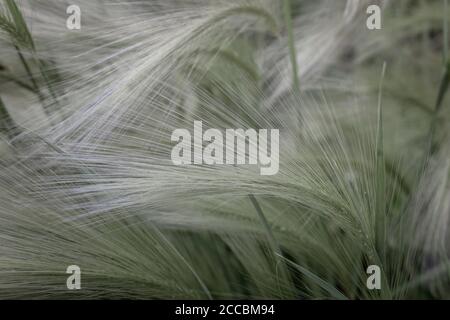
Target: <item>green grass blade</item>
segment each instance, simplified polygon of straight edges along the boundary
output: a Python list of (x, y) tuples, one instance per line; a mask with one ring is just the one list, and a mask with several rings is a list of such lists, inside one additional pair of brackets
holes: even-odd
[(332, 298), (339, 300), (348, 300), (348, 298), (331, 284), (321, 278), (312, 272), (305, 268), (295, 263), (290, 260), (285, 258), (281, 255), (280, 258), (296, 269), (306, 277), (321, 288), (330, 294)]
[(15, 46), (16, 51), (23, 66), (31, 82), (35, 92), (39, 98), (39, 99), (44, 105), (44, 98), (40, 91), (38, 83), (33, 73), (29, 64), (23, 55), (19, 47)]
[(34, 50), (35, 46), (30, 32), (28, 28), (24, 18), (19, 8), (16, 4), (14, 0), (5, 0), (8, 9), (13, 22), (16, 28), (18, 34), (20, 35), (22, 44), (26, 45), (30, 49)]
[(12, 137), (11, 135), (11, 131), (15, 126), (14, 122), (9, 113), (3, 101), (0, 96), (0, 128), (4, 131), (7, 136)]
[(279, 262), (281, 266), (281, 275), (290, 283), (292, 283), (292, 279), (287, 265), (284, 260), (280, 259), (283, 255), (281, 248), (275, 237), (267, 220), (259, 203), (256, 199), (254, 195), (249, 194), (250, 201), (251, 201), (257, 213), (259, 218), (261, 221), (266, 232), (271, 246), (275, 253), (275, 256)]
[(284, 0), (283, 5), (283, 9), (288, 36), (288, 42), (290, 58), (292, 67), (293, 75), (293, 84), (294, 90), (299, 90), (300, 83), (299, 79), (298, 70), (298, 66), (296, 53), (295, 40), (293, 30), (293, 23), (292, 18), (291, 5), (290, 0)]
[(429, 128), (427, 138), (427, 143), (424, 155), (423, 166), (422, 170), (426, 165), (428, 160), (427, 159), (435, 153), (434, 147), (433, 145), (433, 141), (437, 127), (438, 122), (439, 114), (442, 108), (443, 102), (449, 87), (450, 81), (450, 60), (445, 69), (441, 80), (437, 98), (436, 101), (435, 106)]
[(433, 139), (435, 134), (440, 111), (441, 111), (444, 99), (448, 90), (450, 82), (450, 59), (448, 51), (448, 43), (449, 39), (448, 32), (448, 0), (445, 0), (444, 3), (443, 40), (443, 48), (444, 70), (441, 80), (438, 93), (435, 104), (430, 125), (427, 138), (427, 143), (424, 156), (423, 165), (423, 169), (427, 163), (427, 159), (435, 153), (433, 146)]
[(376, 232), (376, 245), (379, 256), (384, 260), (385, 254), (386, 228), (386, 218), (385, 179), (385, 169), (383, 131), (383, 124), (382, 93), (383, 85), (386, 69), (386, 62), (383, 65), (379, 86), (378, 107), (378, 120), (376, 144), (376, 209), (375, 214), (376, 222), (375, 220)]
[(0, 73), (0, 79), (5, 79), (3, 80), (12, 82), (20, 87), (29, 91), (33, 93), (35, 93), (35, 89), (33, 87), (26, 83), (8, 74), (6, 74)]
[(445, 64), (450, 59), (449, 54), (449, 39), (450, 41), (449, 34), (449, 27), (448, 4), (448, 0), (444, 0), (444, 17), (443, 36), (443, 60)]
[(268, 236), (269, 241), (272, 247), (277, 254), (282, 256), (282, 253), (280, 247), (273, 234), (269, 224), (263, 213), (262, 209), (259, 204), (254, 195), (250, 194), (249, 197), (257, 213), (259, 218), (261, 221), (266, 232)]

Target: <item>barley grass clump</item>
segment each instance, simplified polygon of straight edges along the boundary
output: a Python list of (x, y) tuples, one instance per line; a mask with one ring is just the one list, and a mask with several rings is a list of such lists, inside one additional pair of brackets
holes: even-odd
[[(450, 297), (449, 236), (450, 199), (449, 98), (450, 69), (448, 23), (450, 11), (446, 0), (400, 1), (234, 0), (76, 1), (82, 12), (81, 30), (66, 29), (67, 0), (0, 1), (0, 298), (67, 299), (125, 298), (130, 299), (421, 299)], [(174, 166), (170, 157), (173, 146), (170, 136), (176, 128), (191, 128), (195, 120), (210, 128), (280, 129), (279, 172), (272, 176), (259, 175), (259, 170), (247, 165), (218, 165)], [(367, 6), (375, 3), (382, 8), (382, 30), (371, 31), (366, 28)], [(67, 290), (67, 266), (78, 265), (82, 271), (82, 290)], [(379, 266), (381, 291), (367, 288), (367, 267)]]

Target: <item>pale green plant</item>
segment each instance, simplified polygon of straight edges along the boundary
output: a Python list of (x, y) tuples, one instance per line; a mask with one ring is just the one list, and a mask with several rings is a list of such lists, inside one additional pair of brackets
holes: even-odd
[[(3, 1), (0, 16), (0, 62), (11, 70), (6, 53), (17, 48), (18, 58), (27, 76), (4, 73), (1, 78), (15, 87), (34, 92), (47, 108), (49, 120), (33, 132), (16, 124), (8, 111), (18, 105), (5, 106), (0, 98), (0, 116), (6, 124), (4, 140), (13, 151), (0, 157), (0, 298), (77, 299), (125, 298), (138, 299), (365, 299), (448, 298), (449, 183), (448, 119), (444, 111), (448, 102), (448, 65), (441, 80), (436, 76), (448, 51), (447, 6), (432, 0), (429, 6), (391, 2), (384, 9), (383, 30), (370, 36), (363, 31), (366, 1), (271, 1), (267, 0), (201, 1), (112, 1), (115, 5), (80, 0), (84, 16), (80, 34), (64, 29), (65, 4), (55, 0), (36, 0), (20, 7), (12, 0)], [(170, 162), (171, 133), (175, 128), (192, 128), (193, 120), (202, 120), (206, 128), (280, 128), (280, 172), (274, 176), (262, 176), (252, 166), (175, 166)], [(65, 267), (75, 264), (82, 269), (82, 290), (67, 291)], [(369, 290), (366, 286), (368, 265), (381, 266), (382, 290)], [(440, 38), (429, 35), (437, 28)], [(410, 40), (422, 36), (423, 42)]]

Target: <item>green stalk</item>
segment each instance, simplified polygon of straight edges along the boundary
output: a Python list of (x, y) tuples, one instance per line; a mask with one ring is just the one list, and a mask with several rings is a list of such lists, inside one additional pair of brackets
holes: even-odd
[(448, 61), (449, 61), (449, 39), (450, 41), (449, 34), (449, 22), (448, 11), (449, 9), (448, 4), (448, 0), (444, 0), (444, 19), (443, 36), (443, 40), (444, 44), (443, 49), (444, 50), (443, 54), (444, 64)]
[(324, 280), (312, 272), (305, 268), (281, 256), (280, 258), (284, 260), (296, 269), (315, 284), (330, 294), (331, 297), (336, 300), (348, 300), (348, 298), (340, 291), (336, 288), (330, 283)]
[[(32, 36), (28, 28), (25, 20), (19, 8), (14, 0), (5, 0), (8, 9), (12, 20), (12, 34), (13, 40), (17, 40), (20, 43), (33, 51), (34, 51), (35, 47)], [(8, 24), (11, 24), (11, 21), (7, 21)]]
[(386, 62), (383, 65), (379, 86), (378, 107), (378, 120), (376, 144), (376, 211), (375, 215), (376, 219), (375, 223), (376, 229), (376, 246), (378, 254), (383, 263), (385, 260), (385, 252), (386, 230), (386, 223), (385, 179), (384, 149), (383, 128), (382, 98), (383, 82), (386, 70)]
[[(38, 61), (38, 62), (41, 73), (49, 92), (54, 100), (56, 104), (58, 104), (58, 100), (57, 95), (49, 77), (49, 67), (45, 61), (41, 60)], [(54, 71), (54, 72), (57, 77), (57, 71)]]
[(8, 136), (8, 137), (12, 138), (11, 131), (11, 130), (15, 127), (14, 122), (6, 108), (0, 96), (0, 123), (0, 127)]
[(270, 246), (271, 246), (275, 253), (276, 260), (280, 264), (281, 268), (280, 272), (289, 283), (292, 283), (292, 279), (290, 275), (288, 266), (281, 250), (281, 248), (276, 240), (274, 235), (261, 207), (253, 194), (249, 194), (250, 201), (251, 201), (258, 215), (259, 219), (260, 219), (267, 234)]
[(288, 43), (291, 63), (293, 71), (293, 85), (294, 91), (299, 90), (300, 86), (298, 71), (298, 67), (296, 53), (295, 42), (293, 28), (292, 14), (291, 9), (291, 5), (290, 0), (283, 0), (283, 9), (286, 25), (288, 36)]
[(291, 277), (290, 277), (288, 264), (291, 265), (314, 283), (329, 293), (334, 299), (343, 300), (348, 299), (341, 292), (325, 281), (305, 268), (304, 268), (288, 259), (284, 256), (278, 243), (275, 238), (273, 234), (270, 226), (259, 204), (254, 195), (250, 194), (249, 193), (249, 197), (263, 225), (268, 237), (270, 244), (275, 252), (276, 257), (281, 265), (283, 266), (283, 271), (288, 281), (292, 281)]
[(269, 224), (263, 213), (262, 209), (254, 196), (255, 195), (249, 194), (249, 197), (257, 213), (259, 218), (261, 221), (266, 232), (267, 233), (269, 242), (276, 254), (282, 257), (282, 252), (273, 234)]
[(428, 134), (426, 151), (424, 157), (424, 164), (426, 164), (428, 157), (435, 153), (433, 149), (433, 140), (436, 130), (440, 111), (441, 111), (444, 99), (449, 87), (450, 81), (450, 59), (447, 64), (443, 73), (440, 85), (438, 94), (433, 112)]
[[(21, 62), (32, 84), (35, 93), (43, 105), (45, 99), (41, 92), (37, 81), (33, 74), (30, 66), (23, 55), (20, 48), (25, 48), (34, 54), (35, 52), (35, 45), (31, 34), (28, 28), (20, 9), (17, 5), (14, 0), (5, 0), (12, 22), (7, 18), (3, 17), (3, 23), (5, 23), (9, 26), (11, 37), (16, 44), (14, 46)], [(43, 77), (48, 87), (49, 91), (56, 100), (54, 93), (44, 68), (42, 61), (38, 61), (38, 64)]]
[(10, 75), (6, 74), (0, 73), (0, 79), (4, 79), (8, 81), (12, 82), (21, 87), (33, 93), (35, 93), (35, 89), (33, 87), (26, 83)]
[(448, 0), (444, 0), (444, 15), (443, 28), (444, 32), (443, 39), (443, 51), (444, 69), (437, 97), (432, 116), (428, 133), (427, 141), (427, 145), (425, 151), (422, 170), (424, 170), (430, 156), (432, 156), (435, 152), (433, 149), (433, 140), (436, 130), (440, 111), (441, 111), (444, 99), (449, 87), (450, 83), (450, 60), (448, 48), (449, 37), (448, 30)]
[(21, 52), (20, 48), (19, 47), (15, 45), (15, 48), (21, 62), (31, 82), (34, 89), (34, 92), (38, 95), (39, 99), (42, 103), (44, 102), (44, 98), (40, 92), (38, 84), (33, 74), (29, 65)]
[(199, 275), (191, 265), (184, 257), (179, 251), (169, 240), (163, 233), (156, 228), (154, 228), (154, 230), (166, 243), (180, 259), (186, 266), (188, 269), (193, 275), (208, 298), (209, 300), (213, 300), (213, 298), (208, 288)]

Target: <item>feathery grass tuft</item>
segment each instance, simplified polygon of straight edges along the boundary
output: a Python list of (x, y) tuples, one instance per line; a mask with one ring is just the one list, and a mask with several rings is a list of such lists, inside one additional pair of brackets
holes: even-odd
[[(448, 1), (388, 2), (383, 8), (383, 29), (375, 32), (365, 30), (365, 9), (370, 1), (285, 0), (181, 1), (174, 0), (97, 2), (78, 0), (83, 13), (82, 30), (75, 33), (65, 28), (65, 3), (57, 0), (16, 1), (0, 0), (0, 228), (0, 298), (75, 299), (399, 299), (445, 298), (449, 296), (448, 249), (450, 209), (448, 127), (450, 119), (447, 112), (450, 61), (440, 79), (443, 58), (448, 62)], [(260, 176), (258, 166), (236, 165), (174, 166), (170, 159), (172, 130), (183, 128), (191, 131), (195, 120), (201, 120), (205, 128), (275, 128), (280, 130), (280, 170), (275, 176)], [(66, 290), (67, 266), (76, 264), (82, 269), (82, 290)], [(369, 290), (366, 286), (370, 264), (381, 268), (381, 290)], [(385, 61), (380, 78), (380, 61)], [(424, 136), (430, 143), (424, 147)]]

